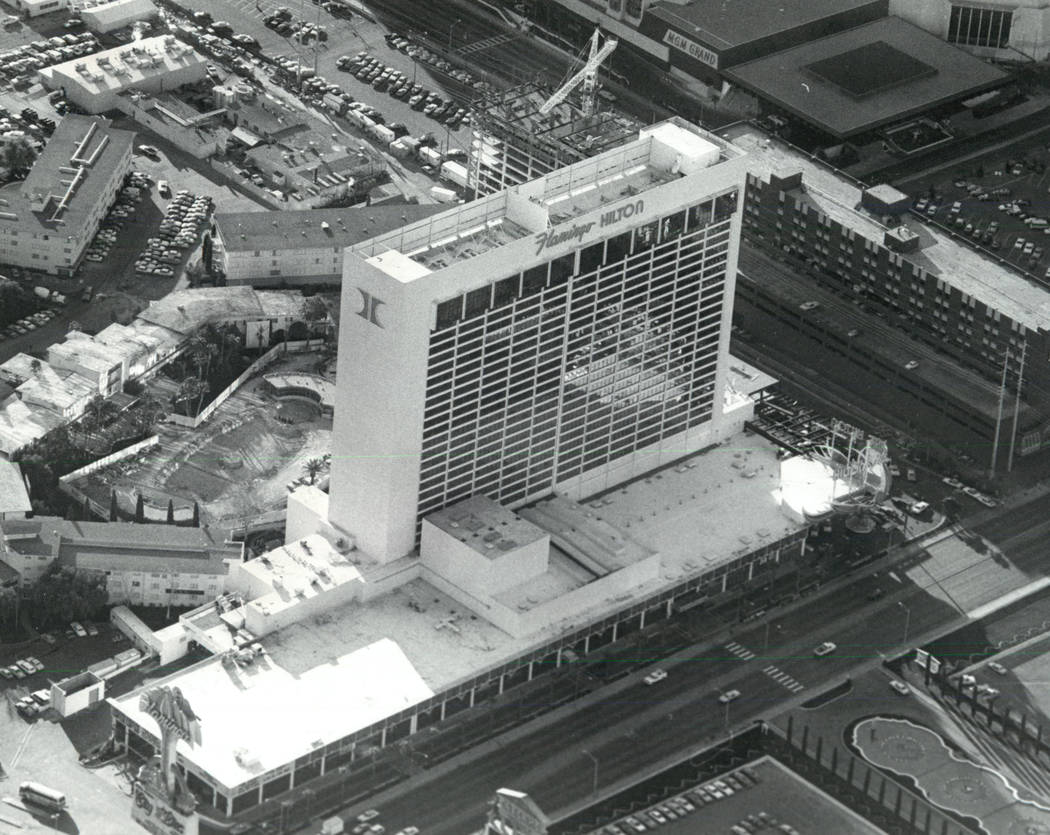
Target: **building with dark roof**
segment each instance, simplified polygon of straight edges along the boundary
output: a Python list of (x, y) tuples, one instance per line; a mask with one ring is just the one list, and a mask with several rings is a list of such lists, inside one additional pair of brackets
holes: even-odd
[(441, 205), (402, 204), (377, 206), (299, 211), (219, 213), (215, 217), (215, 255), (226, 275), (226, 285), (277, 286), (299, 286), (311, 284), (338, 284), (342, 281), (344, 248), (425, 218), (441, 210)]
[(898, 18), (886, 17), (853, 29), (790, 48), (728, 69), (725, 77), (759, 97), (771, 109), (791, 115), (835, 139), (847, 139), (1004, 85), (1011, 79), (1006, 72), (959, 49)]
[(61, 122), (24, 181), (11, 183), (0, 189), (0, 263), (26, 267), (60, 276), (71, 276), (130, 169), (135, 134), (129, 131), (113, 129), (107, 119), (68, 114)]
[(79, 569), (103, 572), (106, 576), (110, 602), (136, 605), (195, 606), (223, 592), (230, 566), (243, 560), (243, 544), (229, 541), (218, 530), (160, 525), (121, 524), (101, 522), (74, 522), (55, 517), (38, 517), (24, 520), (0, 520), (0, 562), (17, 572), (22, 585), (34, 584), (54, 561)]
[(720, 0), (692, 0), (688, 3), (658, 2), (650, 6), (639, 27), (642, 33), (671, 47), (669, 59), (671, 66), (679, 67), (691, 75), (699, 75), (706, 69), (720, 70), (804, 43), (881, 18), (889, 11), (886, 0), (761, 0), (735, 0), (731, 4)]
[(982, 0), (978, 4), (967, 0), (948, 2), (944, 0), (890, 0), (890, 13), (901, 17), (941, 38), (982, 58), (1011, 61), (1044, 60), (1050, 55), (1050, 17), (1047, 13), (1045, 0)]
[(639, 54), (681, 77), (698, 79), (717, 86), (724, 68), (878, 19), (888, 13), (888, 0), (779, 0), (775, 4), (765, 0), (691, 0), (687, 3), (674, 0), (606, 0), (592, 4), (576, 0), (537, 0), (534, 17), (543, 25), (581, 44), (596, 24), (620, 41), (620, 50)]

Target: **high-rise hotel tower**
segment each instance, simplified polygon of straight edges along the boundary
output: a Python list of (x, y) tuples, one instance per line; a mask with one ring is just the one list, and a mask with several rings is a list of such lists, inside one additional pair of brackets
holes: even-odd
[(384, 562), (408, 555), (416, 546), (423, 516), (476, 493), (513, 508), (557, 490), (577, 499), (601, 491), (718, 441), (735, 429), (723, 415), (723, 396), (740, 226), (739, 198), (745, 177), (743, 152), (691, 124), (676, 119), (642, 130), (636, 140), (543, 177), (470, 202), (349, 248), (344, 264), (329, 522), (353, 537), (364, 552)]

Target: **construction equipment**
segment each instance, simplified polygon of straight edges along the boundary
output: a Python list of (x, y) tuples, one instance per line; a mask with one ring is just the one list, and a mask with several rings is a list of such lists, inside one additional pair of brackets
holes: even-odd
[(538, 110), (539, 115), (546, 115), (559, 104), (578, 86), (582, 83), (581, 98), (581, 109), (584, 115), (594, 114), (597, 83), (597, 72), (600, 65), (618, 46), (618, 41), (613, 38), (606, 38), (604, 44), (599, 48), (601, 33), (599, 28), (591, 36), (589, 57), (581, 70), (568, 79)]

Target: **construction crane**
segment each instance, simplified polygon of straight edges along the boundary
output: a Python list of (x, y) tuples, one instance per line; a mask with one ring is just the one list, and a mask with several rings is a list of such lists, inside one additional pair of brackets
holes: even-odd
[(613, 38), (606, 38), (604, 43), (599, 49), (600, 29), (596, 29), (590, 40), (590, 55), (582, 69), (566, 81), (538, 110), (539, 115), (546, 115), (559, 104), (578, 86), (582, 83), (581, 100), (581, 109), (586, 116), (594, 114), (597, 82), (597, 72), (600, 65), (618, 46), (618, 41)]

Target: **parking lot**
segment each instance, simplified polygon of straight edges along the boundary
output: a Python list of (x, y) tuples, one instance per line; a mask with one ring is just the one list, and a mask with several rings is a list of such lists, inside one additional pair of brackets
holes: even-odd
[(351, 19), (335, 17), (321, 7), (291, 7), (291, 21), (319, 25), (329, 33), (326, 43), (300, 44), (295, 35), (283, 36), (264, 22), (280, 7), (262, 3), (260, 12), (252, 0), (226, 0), (218, 5), (196, 0), (189, 0), (181, 5), (198, 12), (207, 12), (218, 23), (229, 23), (236, 31), (257, 40), (262, 54), (271, 59), (288, 59), (324, 78), (327, 83), (337, 85), (353, 99), (373, 106), (384, 116), (386, 123), (403, 123), (414, 137), (433, 131), (443, 146), (465, 149), (469, 147), (470, 129), (465, 124), (453, 130), (413, 109), (408, 104), (379, 91), (336, 66), (340, 58), (364, 52), (431, 92), (455, 99), (462, 106), (468, 105), (474, 90), (450, 74), (453, 68), (442, 70), (440, 65), (427, 63), (389, 45), (385, 39), (389, 32), (380, 24), (355, 16)]
[(917, 213), (946, 227), (997, 257), (1030, 274), (1042, 282), (1050, 284), (1050, 156), (1050, 130), (959, 165), (910, 182), (906, 187)]
[(968, 668), (966, 672), (975, 678), (974, 684), (980, 692), (996, 697), (997, 706), (1009, 708), (1017, 715), (1023, 714), (1031, 716), (1037, 721), (1050, 720), (1050, 696), (1044, 683), (1050, 680), (1050, 638), (1043, 638), (997, 658), (991, 665), (987, 661), (976, 667)]
[(764, 758), (755, 763), (694, 787), (672, 798), (640, 811), (602, 829), (606, 835), (632, 835), (650, 830), (667, 835), (691, 835), (698, 832), (742, 834), (763, 832), (791, 835), (802, 833), (876, 833), (877, 829), (830, 798), (813, 785), (802, 780), (775, 760)]
[[(10, 333), (0, 341), (0, 362), (19, 352), (43, 354), (48, 346), (61, 341), (74, 321), (85, 332), (95, 333), (115, 321), (127, 324), (152, 300), (160, 299), (172, 290), (187, 284), (181, 268), (198, 259), (201, 236), (197, 235), (192, 246), (185, 249), (171, 276), (135, 273), (135, 262), (147, 247), (150, 238), (155, 238), (171, 200), (158, 195), (157, 184), (163, 180), (170, 182), (174, 192), (183, 189), (209, 199), (224, 211), (252, 211), (263, 209), (255, 200), (217, 180), (208, 166), (157, 138), (149, 137), (149, 143), (157, 147), (157, 155), (135, 154), (133, 168), (149, 176), (148, 188), (144, 186), (132, 212), (116, 219), (122, 223), (101, 261), (84, 261), (75, 278), (63, 279), (10, 267), (3, 272), (28, 287), (42, 286), (65, 294), (66, 304), (51, 304), (47, 309), (55, 312), (48, 320), (25, 334)], [(136, 129), (133, 123), (116, 120), (115, 128)], [(93, 292), (90, 300), (85, 300), (83, 294), (89, 286)]]

